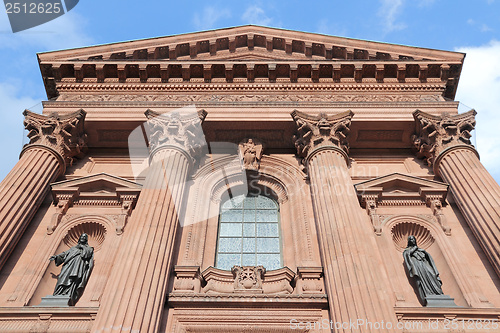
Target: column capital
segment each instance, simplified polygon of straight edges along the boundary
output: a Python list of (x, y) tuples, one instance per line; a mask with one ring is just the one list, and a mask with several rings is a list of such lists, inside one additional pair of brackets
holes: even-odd
[(349, 151), (347, 136), (350, 130), (351, 120), (354, 114), (351, 110), (333, 115), (328, 115), (323, 112), (315, 116), (295, 110), (290, 114), (297, 125), (297, 132), (293, 138), (295, 146), (297, 150), (297, 155), (308, 161), (318, 152), (327, 149), (337, 150), (347, 161), (347, 155)]
[(57, 113), (53, 113), (47, 116), (39, 114), (26, 110), (22, 113), (25, 117), (24, 124), (26, 130), (28, 130), (28, 137), (31, 141), (22, 149), (21, 156), (28, 149), (36, 147), (43, 147), (54, 153), (61, 162), (61, 168), (63, 172), (67, 164), (72, 165), (75, 157), (82, 157), (86, 149), (87, 136), (84, 131), (84, 124), (86, 113), (83, 109), (62, 116)]
[(472, 130), (474, 130), (476, 124), (475, 120), (476, 110), (471, 110), (463, 114), (453, 115), (443, 114), (439, 116), (432, 115), (416, 109), (413, 115), (416, 122), (417, 133), (412, 137), (413, 145), (417, 152), (417, 157), (424, 158), (429, 166), (433, 166), (436, 173), (439, 162), (447, 152), (457, 149), (467, 149), (472, 150), (477, 154), (470, 140)]
[(184, 112), (174, 111), (167, 113), (158, 113), (149, 109), (144, 113), (148, 119), (146, 125), (148, 132), (148, 136), (150, 152), (150, 161), (158, 151), (165, 149), (172, 149), (179, 150), (187, 156), (192, 163), (196, 157), (201, 154), (203, 147), (206, 143), (201, 125), (207, 114), (206, 110), (201, 110), (197, 112)]

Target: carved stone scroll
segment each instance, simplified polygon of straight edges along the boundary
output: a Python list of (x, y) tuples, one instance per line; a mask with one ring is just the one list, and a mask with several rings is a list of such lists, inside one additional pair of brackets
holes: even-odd
[(374, 231), (379, 237), (382, 233), (382, 228), (380, 216), (377, 212), (377, 205), (380, 195), (381, 194), (366, 194), (361, 196), (361, 202), (370, 218), (373, 226)]

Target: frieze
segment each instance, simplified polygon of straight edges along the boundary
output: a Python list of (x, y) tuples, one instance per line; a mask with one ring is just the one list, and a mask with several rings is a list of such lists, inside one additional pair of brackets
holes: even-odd
[(125, 95), (119, 94), (66, 94), (62, 93), (56, 101), (76, 101), (113, 102), (120, 101), (143, 102), (433, 102), (444, 101), (441, 95), (420, 94), (412, 95), (393, 95), (374, 94), (352, 95), (337, 94), (321, 95), (307, 95), (293, 94), (289, 95), (281, 94), (276, 95), (271, 94), (214, 95), (212, 94), (189, 95), (161, 94), (137, 95), (129, 94)]

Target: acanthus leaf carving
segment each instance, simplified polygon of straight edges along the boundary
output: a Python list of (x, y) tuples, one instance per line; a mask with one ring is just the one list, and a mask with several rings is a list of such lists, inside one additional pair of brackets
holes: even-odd
[(28, 130), (29, 145), (40, 145), (48, 147), (59, 153), (64, 160), (66, 164), (72, 165), (73, 161), (75, 157), (82, 157), (86, 150), (87, 136), (84, 131), (84, 122), (86, 113), (82, 108), (80, 110), (70, 114), (64, 115), (53, 113), (47, 116), (42, 115), (26, 110), (22, 113), (25, 117), (24, 124), (26, 130)]
[(440, 116), (436, 116), (417, 110), (413, 113), (417, 126), (417, 134), (412, 136), (413, 145), (417, 153), (417, 157), (424, 158), (429, 166), (432, 166), (437, 157), (446, 149), (454, 146), (463, 145), (472, 147), (470, 139), (472, 130), (474, 130), (476, 123), (475, 119), (476, 111), (472, 110), (462, 114), (454, 115), (443, 114)]
[(295, 110), (290, 114), (297, 125), (297, 133), (294, 137), (294, 143), (297, 150), (297, 155), (303, 158), (307, 158), (310, 152), (318, 147), (325, 146), (335, 146), (348, 153), (349, 147), (347, 136), (350, 130), (351, 120), (354, 114), (350, 110), (342, 113), (330, 116), (324, 113), (314, 116)]
[(150, 153), (158, 149), (169, 146), (176, 147), (187, 153), (193, 158), (201, 153), (202, 149), (206, 144), (204, 134), (201, 125), (207, 114), (206, 110), (201, 110), (197, 112), (190, 112), (174, 111), (167, 113), (160, 114), (148, 109), (145, 114), (148, 119), (147, 124)]

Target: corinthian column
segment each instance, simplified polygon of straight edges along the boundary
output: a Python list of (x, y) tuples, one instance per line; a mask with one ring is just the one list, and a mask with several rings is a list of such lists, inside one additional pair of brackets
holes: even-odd
[(414, 112), (414, 117), (417, 123), (417, 134), (413, 139), (417, 152), (417, 156), (425, 158), (429, 166), (433, 166), (435, 174), (439, 175), (446, 182), (450, 184), (451, 192), (464, 217), (487, 256), (499, 277), (500, 277), (500, 187), (480, 162), (477, 152), (470, 142), (470, 132), (474, 129), (476, 112), (472, 110), (466, 113), (452, 116), (445, 115), (441, 116), (434, 116), (418, 110)]
[(26, 110), (24, 124), (29, 133), (30, 143), (23, 148), (19, 161), (0, 184), (0, 269), (2, 268), (27, 226), (43, 200), (49, 188), (49, 184), (65, 172), (66, 164), (72, 162), (74, 157), (82, 154), (87, 136), (83, 133), (84, 121), (86, 113), (82, 110), (63, 116), (55, 114), (48, 116), (39, 115)]
[[(346, 138), (353, 114), (351, 111), (331, 116), (324, 114), (314, 116), (294, 111), (292, 116), (298, 128), (298, 134), (294, 137), (298, 155), (303, 158), (310, 178), (312, 200), (324, 270), (324, 275), (329, 304), (330, 316), (335, 323), (355, 322), (359, 319), (373, 323), (387, 322), (396, 323), (395, 312), (388, 306), (392, 303), (386, 290), (390, 290), (384, 272), (380, 267), (381, 258), (377, 257), (376, 245), (370, 223), (360, 209), (355, 190), (347, 169), (348, 155), (348, 143)], [(343, 332), (370, 332), (379, 330), (369, 326), (358, 327), (352, 326), (336, 331)], [(394, 329), (383, 329), (384, 332), (390, 332)]]
[(160, 115), (148, 110), (145, 115), (149, 118), (146, 126), (149, 131), (150, 163), (145, 182), (136, 206), (125, 229), (117, 256), (118, 260), (115, 264), (102, 297), (102, 302), (92, 332), (158, 332), (167, 292), (169, 277), (171, 273), (176, 234), (179, 222), (178, 214), (182, 206), (185, 183), (193, 167), (196, 158), (205, 142), (200, 122), (206, 117), (206, 112), (202, 111), (185, 115), (174, 113)]

